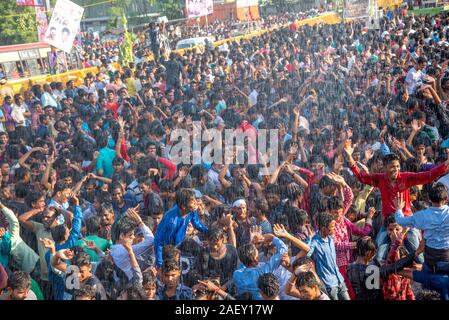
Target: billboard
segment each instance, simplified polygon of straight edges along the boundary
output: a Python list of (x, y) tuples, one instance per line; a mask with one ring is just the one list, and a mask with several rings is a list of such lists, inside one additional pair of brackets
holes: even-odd
[(85, 9), (68, 0), (58, 0), (52, 14), (51, 20), (46, 32), (45, 35), (44, 41), (57, 48), (66, 52), (70, 52), (79, 29), (81, 20), (84, 10)]
[(194, 18), (204, 16), (206, 16), (213, 13), (213, 0), (186, 0), (186, 7), (187, 17), (190, 18)]
[(16, 5), (19, 6), (44, 6), (44, 0), (16, 0)]
[(351, 19), (364, 18), (369, 17), (370, 13), (370, 0), (345, 0), (344, 13), (344, 18), (347, 19)]
[(254, 6), (258, 6), (259, 4), (259, 0), (236, 0), (236, 7), (238, 8)]

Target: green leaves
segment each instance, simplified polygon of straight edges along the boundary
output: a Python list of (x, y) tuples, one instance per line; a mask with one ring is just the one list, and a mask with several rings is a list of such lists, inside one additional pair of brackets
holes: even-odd
[(0, 8), (0, 45), (7, 45), (24, 43), (37, 41), (37, 31), (34, 7), (20, 7), (16, 6), (16, 1), (12, 0), (2, 1)]

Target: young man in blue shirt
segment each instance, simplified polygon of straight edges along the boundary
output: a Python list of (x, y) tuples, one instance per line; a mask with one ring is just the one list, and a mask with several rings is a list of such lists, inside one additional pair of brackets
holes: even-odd
[(268, 243), (272, 242), (276, 247), (276, 252), (267, 262), (261, 263), (259, 261), (259, 253), (255, 245), (252, 243), (245, 244), (238, 249), (239, 258), (244, 266), (233, 273), (233, 279), (237, 290), (237, 294), (240, 295), (244, 293), (251, 293), (254, 300), (263, 300), (263, 299), (258, 286), (258, 281), (259, 277), (266, 273), (274, 272), (281, 264), (282, 256), (286, 253), (288, 253), (288, 247), (278, 238), (271, 234), (257, 235), (264, 243)]
[(421, 271), (401, 271), (400, 274), (423, 284), (425, 288), (437, 291), (439, 292), (442, 300), (449, 300), (449, 218), (448, 193), (446, 187), (441, 183), (434, 184), (429, 192), (429, 198), (433, 205), (425, 210), (418, 211), (409, 217), (404, 217), (402, 210), (404, 206), (404, 201), (399, 194), (395, 202), (397, 210), (395, 214), (396, 222), (403, 227), (414, 227), (424, 231), (425, 246), (424, 253), (424, 263)]
[(164, 246), (169, 244), (177, 246), (181, 244), (185, 237), (187, 228), (190, 222), (193, 226), (193, 227), (201, 232), (206, 233), (208, 232), (208, 228), (200, 221), (197, 208), (195, 193), (193, 189), (184, 188), (177, 191), (176, 194), (176, 204), (171, 209), (167, 211), (159, 224), (155, 236), (154, 245), (157, 269), (161, 267), (163, 262), (162, 254)]
[(350, 300), (350, 298), (343, 277), (339, 271), (336, 260), (336, 253), (334, 241), (332, 236), (335, 231), (335, 226), (336, 222), (334, 217), (330, 214), (326, 212), (322, 212), (317, 216), (317, 221), (319, 232), (313, 236), (309, 244), (306, 243), (292, 236), (283, 228), (279, 229), (279, 225), (275, 225), (274, 231), (277, 235), (293, 242), (295, 246), (305, 252), (307, 257), (311, 257), (315, 262), (317, 274), (323, 282), (326, 288), (327, 294), (331, 300)]

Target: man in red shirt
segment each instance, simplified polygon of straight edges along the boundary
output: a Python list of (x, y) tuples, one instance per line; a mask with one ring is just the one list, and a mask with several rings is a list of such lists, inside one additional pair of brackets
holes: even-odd
[[(351, 154), (351, 146), (344, 149), (351, 169), (358, 180), (363, 183), (369, 185), (379, 188), (381, 194), (382, 204), (382, 223), (388, 215), (394, 215), (395, 210), (394, 200), (400, 192), (405, 202), (403, 210), (405, 216), (410, 216), (412, 213), (410, 199), (410, 187), (430, 183), (446, 173), (449, 166), (449, 159), (445, 162), (428, 171), (416, 173), (410, 172), (400, 172), (400, 158), (394, 154), (389, 154), (385, 156), (383, 160), (384, 164), (384, 173), (370, 174), (361, 171), (357, 166)], [(407, 235), (407, 240), (410, 245), (407, 249), (411, 249), (416, 250), (419, 244), (420, 232), (415, 229), (411, 229)], [(387, 235), (384, 225), (378, 232), (376, 240), (378, 247), (387, 241)]]
[(118, 116), (118, 109), (119, 105), (116, 98), (114, 91), (110, 90), (108, 90), (107, 93), (107, 97), (106, 108), (112, 111), (114, 115), (114, 119), (117, 120)]

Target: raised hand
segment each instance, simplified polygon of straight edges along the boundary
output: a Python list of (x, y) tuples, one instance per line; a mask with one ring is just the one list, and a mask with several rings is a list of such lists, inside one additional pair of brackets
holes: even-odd
[(281, 224), (274, 224), (273, 229), (273, 234), (279, 238), (284, 238), (288, 237), (289, 234), (285, 228), (285, 226)]
[(402, 210), (404, 208), (405, 204), (405, 202), (401, 193), (398, 192), (397, 196), (394, 200), (394, 203), (396, 210)]
[(90, 240), (84, 240), (85, 244), (86, 244), (85, 248), (90, 250), (97, 251), (98, 249), (98, 248), (94, 241)]
[(411, 124), (413, 131), (418, 132), (420, 130), (421, 130), (422, 127), (416, 119), (414, 119)]
[(370, 219), (372, 219), (374, 216), (376, 212), (376, 209), (374, 207), (370, 207), (368, 210), (367, 218)]
[(214, 292), (220, 289), (219, 287), (215, 285), (212, 281), (208, 280), (202, 281), (203, 280), (198, 280), (199, 284), (203, 285), (206, 289), (206, 290), (211, 292), (214, 291)]
[(73, 201), (76, 206), (79, 206), (80, 204), (80, 202), (77, 196), (72, 192), (71, 191), (70, 196), (69, 198)]
[(258, 236), (261, 236), (262, 234), (262, 228), (259, 226), (255, 226), (257, 225), (250, 227), (250, 239), (252, 242), (254, 238)]
[(53, 249), (51, 248), (55, 247), (55, 243), (52, 239), (44, 238), (42, 238), (38, 239), (41, 241), (45, 248), (49, 249)]
[(65, 250), (58, 251), (58, 253), (61, 259), (66, 260), (72, 260), (74, 256), (74, 252), (72, 250), (68, 249), (63, 249)]
[(142, 220), (138, 212), (140, 205), (138, 205), (134, 208), (130, 208), (126, 211), (126, 215), (139, 225), (142, 224)]

